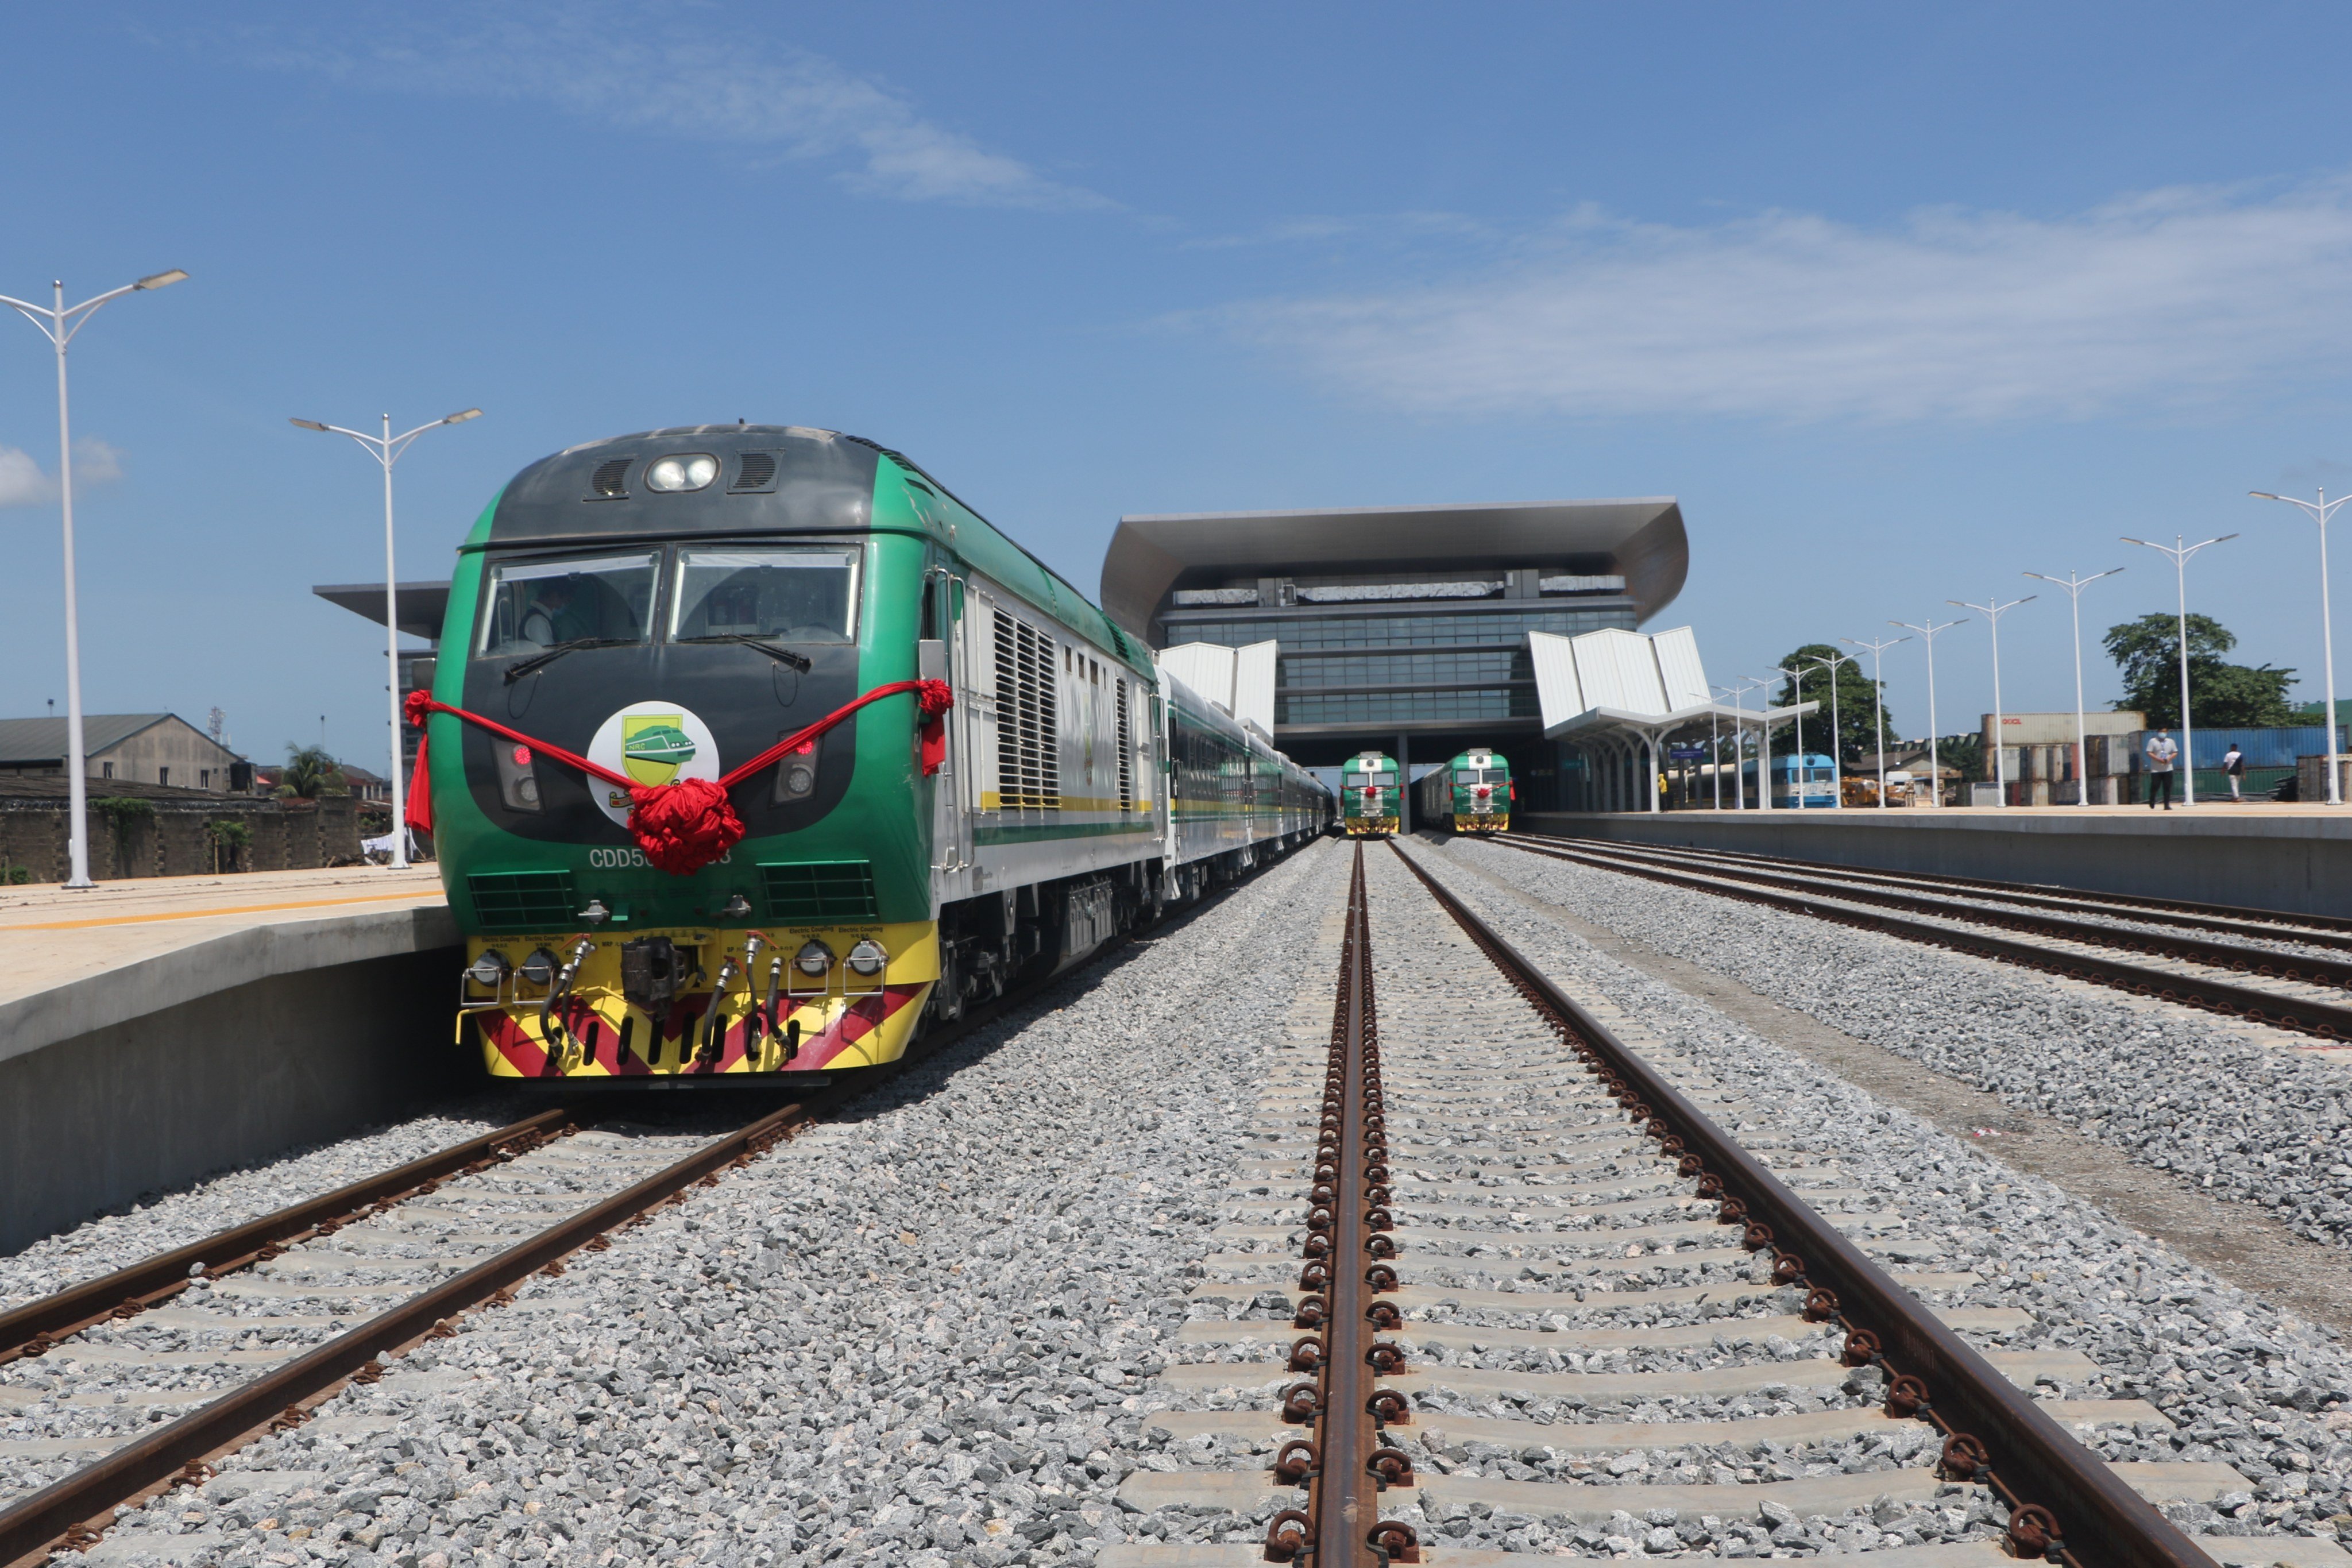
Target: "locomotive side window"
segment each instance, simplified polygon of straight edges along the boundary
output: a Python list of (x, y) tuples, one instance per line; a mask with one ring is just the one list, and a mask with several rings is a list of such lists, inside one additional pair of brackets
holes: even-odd
[(749, 637), (802, 642), (845, 643), (854, 639), (858, 559), (855, 552), (836, 550), (681, 550), (670, 636), (678, 640)]
[(650, 552), (633, 555), (544, 561), (508, 561), (492, 563), (478, 657), (499, 657), (534, 652), (562, 644), (580, 642), (631, 643), (646, 640), (659, 557)]

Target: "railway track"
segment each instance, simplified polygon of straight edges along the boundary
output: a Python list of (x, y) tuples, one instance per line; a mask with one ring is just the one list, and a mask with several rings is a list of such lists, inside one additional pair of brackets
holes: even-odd
[[(2352, 962), (2287, 946), (2317, 947), (2336, 934), (2318, 922), (2306, 929), (2243, 918), (2250, 913), (2130, 908), (2021, 888), (1956, 884), (1933, 879), (1892, 878), (1802, 863), (1510, 835), (1496, 840), (1521, 853), (1615, 872), (2005, 962), (2336, 1042), (2352, 1040)], [(2212, 934), (2224, 926), (2242, 941), (2224, 941)]]
[(1971, 1305), (1985, 1285), (1804, 1133), (1744, 1100), (1696, 1055), (1651, 1045), (1638, 1056), (1589, 1007), (1563, 993), (1399, 849), (1364, 848), (1331, 953), (1328, 1049), (1283, 1052), (1264, 1083), (1258, 1137), (1158, 1388), (1171, 1406), (1152, 1418), (1171, 1456), (1120, 1485), (1121, 1506), (1167, 1525), (1216, 1510), (1249, 1524), (1217, 1545), (1129, 1544), (1105, 1550), (1105, 1568), (1278, 1560), (1333, 1568), (1386, 1562), (1504, 1563), (1519, 1553), (1783, 1555), (1901, 1547), (1888, 1563), (1982, 1563), (2009, 1553), (2096, 1565), (2343, 1561), (2332, 1542), (2187, 1536), (2151, 1504), (2213, 1500), (2249, 1483), (2215, 1461), (2107, 1463), (2076, 1436), (2169, 1425), (2139, 1400), (2035, 1396), (2098, 1379), (2077, 1350), (2004, 1347), (2032, 1321), (2015, 1307)]
[[(562, 1276), (573, 1254), (606, 1250), (610, 1235), (753, 1160), (779, 1142), (913, 1063), (1005, 1016), (1066, 976), (1024, 984), (935, 1033), (909, 1058), (766, 1110), (719, 1133), (667, 1133), (553, 1109), (0, 1315), (0, 1367), (16, 1363), (16, 1382), (0, 1381), (0, 1419), (31, 1420), (51, 1435), (1, 1443), (0, 1513), (0, 1568), (14, 1568), (93, 1545), (124, 1506), (207, 1478), (213, 1463), (265, 1433), (300, 1426), (345, 1386), (378, 1381), (401, 1352), (429, 1338), (446, 1338), (465, 1312), (514, 1304), (516, 1288), (535, 1274)], [(20, 1478), (47, 1460), (94, 1456), (53, 1482), (27, 1489)]]
[[(11, 1446), (18, 1458), (96, 1451), (97, 1457), (50, 1485), (0, 1506), (0, 1564), (38, 1562), (55, 1549), (93, 1545), (118, 1507), (206, 1475), (210, 1463), (263, 1432), (298, 1426), (350, 1382), (375, 1382), (392, 1359), (474, 1309), (512, 1301), (514, 1288), (535, 1273), (562, 1274), (572, 1253), (605, 1247), (604, 1237), (729, 1167), (748, 1163), (827, 1105), (814, 1097), (757, 1115), (715, 1138), (584, 1130), (553, 1111), (351, 1188), (8, 1314), (22, 1337), (16, 1359), (59, 1370), (47, 1391), (20, 1380), (8, 1387), (12, 1415), (43, 1414), (58, 1436)], [(226, 1255), (177, 1291), (153, 1286), (120, 1300), (129, 1318), (83, 1315), (106, 1297), (151, 1283), (176, 1259)]]

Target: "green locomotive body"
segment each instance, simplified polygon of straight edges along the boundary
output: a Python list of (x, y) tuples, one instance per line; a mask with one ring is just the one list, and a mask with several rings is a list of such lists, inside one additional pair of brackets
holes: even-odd
[[(491, 502), (459, 551), (425, 733), (430, 814), (446, 889), (469, 949), (458, 1006), (493, 1076), (647, 1082), (839, 1069), (896, 1058), (925, 1024), (1086, 955), (1118, 931), (1318, 832), (1331, 812), (1328, 791), (1156, 668), (1149, 650), (908, 458), (864, 439), (795, 426), (675, 427), (576, 447), (527, 468)], [(689, 783), (730, 811), (741, 837), (685, 872), (647, 849), (639, 802)], [(829, 721), (748, 777), (729, 773)], [(936, 715), (918, 704), (949, 691), (954, 705)]]

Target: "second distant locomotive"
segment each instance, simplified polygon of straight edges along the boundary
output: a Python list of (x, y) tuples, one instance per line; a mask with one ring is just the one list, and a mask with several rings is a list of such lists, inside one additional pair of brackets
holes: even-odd
[(1474, 748), (1455, 756), (1447, 765), (1432, 771), (1414, 784), (1416, 826), (1465, 833), (1507, 831), (1515, 791), (1506, 758), (1485, 748)]

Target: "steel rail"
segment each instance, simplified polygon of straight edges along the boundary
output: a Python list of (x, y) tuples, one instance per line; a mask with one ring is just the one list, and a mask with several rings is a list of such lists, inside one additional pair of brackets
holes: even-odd
[(575, 1124), (571, 1111), (553, 1108), (195, 1242), (0, 1313), (0, 1364), (44, 1353), (61, 1340), (102, 1320), (130, 1318), (185, 1290), (196, 1277), (214, 1278), (276, 1257), (284, 1247), (332, 1232), (364, 1211), (435, 1190), (440, 1182), (515, 1156), (562, 1134)]
[(1277, 1480), (1310, 1489), (1307, 1509), (1281, 1510), (1270, 1521), (1263, 1555), (1272, 1563), (1308, 1560), (1318, 1568), (1369, 1568), (1421, 1561), (1417, 1535), (1408, 1523), (1380, 1518), (1381, 1492), (1415, 1482), (1409, 1455), (1386, 1440), (1386, 1426), (1410, 1423), (1410, 1402), (1379, 1380), (1404, 1364), (1403, 1348), (1378, 1335), (1402, 1321), (1397, 1307), (1378, 1298), (1397, 1289), (1384, 1113), (1361, 845), (1354, 857), (1302, 1266), (1297, 1326), (1315, 1331), (1293, 1344), (1289, 1365), (1318, 1373), (1316, 1383), (1292, 1385), (1284, 1395), (1285, 1419), (1313, 1421), (1317, 1437), (1285, 1443), (1273, 1468)]
[[(2186, 936), (2163, 936), (2049, 913), (2027, 914), (1956, 903), (1948, 898), (1893, 891), (1838, 877), (1785, 871), (1767, 867), (1711, 865), (1707, 873), (1793, 891), (1806, 891), (1866, 904), (2157, 955), (2177, 957), (2210, 967), (2352, 990), (2352, 962), (2273, 952)], [(1534, 854), (1578, 853), (1606, 860), (1642, 864), (1689, 864), (1688, 858), (1676, 854), (1522, 847)]]
[(1805, 1316), (1845, 1329), (1843, 1360), (1852, 1367), (1876, 1365), (1885, 1378), (1888, 1414), (1928, 1419), (1945, 1436), (1940, 1469), (1947, 1478), (1985, 1483), (2011, 1505), (2010, 1538), (2016, 1554), (2088, 1568), (2217, 1568), (2206, 1553), (1799, 1196), (1404, 852), (1392, 845), (1406, 866), (1513, 985), (1581, 1058), (1685, 1176), (1697, 1178), (1699, 1196), (1719, 1200), (1718, 1220), (1741, 1226), (1747, 1249), (1771, 1252), (1775, 1283), (1806, 1289)]
[[(2352, 1039), (2352, 1005), (2320, 1002), (2196, 976), (2171, 973), (2091, 954), (2061, 952), (1980, 931), (1823, 905), (1804, 895), (1770, 890), (1752, 878), (1738, 879), (1748, 885), (1725, 885), (1729, 871), (1710, 878), (1641, 861), (1515, 843), (1508, 836), (1499, 841), (1531, 855), (1615, 872), (1978, 955), (2333, 1040)], [(1851, 897), (1843, 891), (1822, 897)]]
[(562, 1258), (584, 1247), (596, 1247), (606, 1233), (643, 1215), (697, 1182), (713, 1182), (722, 1166), (745, 1164), (815, 1112), (815, 1103), (794, 1102), (723, 1135), (655, 1174), (548, 1227), (531, 1237), (371, 1319), (193, 1412), (131, 1442), (0, 1512), (0, 1565), (39, 1561), (57, 1546), (86, 1545), (116, 1508), (180, 1479), (197, 1479), (204, 1462), (266, 1428), (297, 1426), (310, 1417), (303, 1405), (352, 1381), (375, 1382), (377, 1357), (397, 1352), (429, 1336), (447, 1337), (449, 1319), (484, 1302), (511, 1300), (511, 1287), (535, 1271), (562, 1273)]
[(2338, 951), (2352, 951), (2352, 921), (2327, 917), (2299, 917), (2289, 913), (2095, 894), (2053, 886), (2039, 886), (1929, 874), (1910, 875), (1868, 867), (1856, 867), (1741, 851), (1612, 840), (1579, 840), (1555, 835), (1530, 834), (1522, 836), (1537, 844), (1635, 855), (1668, 856), (1678, 863), (1721, 864), (1813, 876), (1834, 881), (1949, 889), (1958, 896), (2165, 925), (2265, 941), (2295, 942)]

